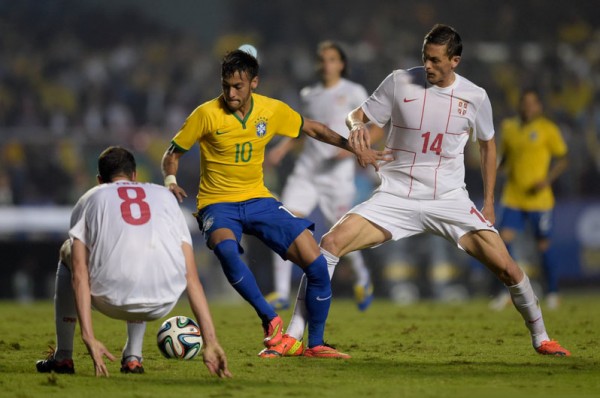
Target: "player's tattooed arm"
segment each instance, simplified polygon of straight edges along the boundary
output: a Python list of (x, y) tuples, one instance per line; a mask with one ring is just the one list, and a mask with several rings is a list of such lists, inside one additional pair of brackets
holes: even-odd
[(163, 156), (161, 164), (161, 169), (163, 174), (165, 186), (174, 194), (180, 203), (183, 201), (183, 198), (187, 197), (187, 192), (177, 184), (176, 175), (179, 163), (179, 159), (185, 152), (178, 150), (178, 147), (172, 143), (166, 151)]

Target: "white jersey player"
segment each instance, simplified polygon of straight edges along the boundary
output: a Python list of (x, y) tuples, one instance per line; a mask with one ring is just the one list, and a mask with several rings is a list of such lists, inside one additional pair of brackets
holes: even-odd
[(135, 182), (135, 159), (131, 153), (121, 147), (109, 147), (98, 158), (99, 186), (91, 189), (82, 196), (74, 208), (71, 219), (70, 239), (63, 244), (56, 280), (55, 315), (57, 338), (57, 350), (47, 359), (36, 362), (38, 372), (74, 373), (72, 354), (76, 317), (79, 317), (82, 336), (94, 363), (96, 375), (109, 376), (103, 355), (114, 361), (114, 357), (94, 335), (91, 316), (91, 306), (110, 317), (127, 321), (128, 339), (123, 351), (121, 373), (143, 373), (142, 358), (142, 347), (146, 321), (163, 317), (171, 311), (186, 287), (192, 309), (199, 323), (205, 343), (210, 345), (209, 351), (204, 353), (204, 360), (211, 373), (224, 377), (229, 376), (225, 355), (217, 340), (207, 302), (197, 274), (190, 233), (176, 199), (167, 188), (155, 184)]
[[(303, 148), (296, 161), (293, 172), (288, 178), (280, 198), (288, 210), (300, 217), (306, 217), (318, 206), (327, 221), (332, 225), (351, 208), (356, 191), (355, 182), (355, 162), (349, 152), (316, 140), (305, 140)], [(312, 119), (319, 121), (346, 138), (348, 133), (345, 123), (346, 114), (359, 105), (368, 97), (366, 90), (360, 85), (344, 78), (347, 74), (347, 61), (345, 53), (339, 45), (329, 40), (319, 43), (318, 51), (320, 82), (302, 89), (300, 93), (303, 114)], [(275, 255), (273, 257), (275, 291), (267, 296), (269, 303), (276, 309), (286, 309), (289, 305), (292, 264)], [(373, 288), (369, 272), (365, 264), (361, 253), (357, 251), (349, 254), (348, 258), (354, 270), (356, 277), (354, 288), (357, 304), (360, 310), (365, 310), (371, 302), (373, 295)], [(293, 140), (285, 140), (270, 152), (268, 161), (276, 165), (291, 147)]]
[[(348, 115), (347, 124), (350, 129), (349, 141), (354, 148), (360, 149), (370, 147), (369, 131), (364, 126), (369, 120), (380, 126), (389, 126), (387, 148), (392, 151), (393, 160), (380, 168), (381, 184), (370, 199), (356, 206), (335, 225), (322, 239), (321, 247), (330, 267), (335, 266), (341, 256), (352, 251), (425, 232), (436, 234), (446, 238), (486, 265), (508, 288), (515, 306), (522, 316), (530, 332), (533, 346), (539, 354), (567, 356), (571, 353), (548, 337), (539, 305), (528, 278), (512, 259), (494, 227), (494, 189), (496, 173), (496, 155), (491, 106), (485, 91), (454, 72), (460, 61), (462, 43), (459, 35), (451, 26), (436, 25), (425, 37), (422, 52), (424, 67), (392, 72), (362, 105)], [(469, 198), (464, 182), (464, 148), (470, 134), (477, 138), (480, 146), (482, 171), (484, 186), (484, 206), (480, 213)], [(293, 347), (302, 336), (305, 325), (302, 305), (297, 305), (298, 309), (289, 325), (281, 354), (289, 356), (287, 347)]]
[(90, 293), (93, 305), (107, 315), (117, 319), (132, 320), (152, 320), (160, 318), (169, 313), (186, 287), (186, 265), (181, 246), (184, 242), (192, 246), (191, 236), (183, 215), (174, 197), (167, 188), (155, 184), (124, 181), (119, 181), (109, 184), (102, 184), (90, 190), (77, 204), (73, 213), (70, 237), (83, 243), (89, 250)]

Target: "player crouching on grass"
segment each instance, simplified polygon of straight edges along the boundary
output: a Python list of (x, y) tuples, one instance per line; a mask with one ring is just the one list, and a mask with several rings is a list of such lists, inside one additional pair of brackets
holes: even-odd
[(51, 352), (48, 359), (37, 361), (36, 366), (38, 372), (75, 373), (72, 355), (76, 319), (79, 318), (82, 338), (94, 363), (96, 376), (110, 376), (103, 356), (114, 362), (115, 358), (94, 335), (91, 312), (92, 306), (109, 317), (127, 321), (128, 338), (122, 353), (121, 373), (143, 373), (142, 348), (146, 322), (165, 317), (173, 308), (186, 288), (191, 308), (199, 324), (204, 341), (203, 359), (210, 373), (223, 377), (230, 377), (225, 354), (218, 342), (205, 294), (199, 279), (193, 253), (191, 235), (178, 204), (169, 190), (156, 184), (136, 182), (136, 164), (132, 153), (120, 147), (110, 147), (101, 153), (98, 160), (98, 185), (85, 193), (76, 204), (71, 215), (69, 238), (61, 248), (55, 287), (55, 313), (57, 348)]

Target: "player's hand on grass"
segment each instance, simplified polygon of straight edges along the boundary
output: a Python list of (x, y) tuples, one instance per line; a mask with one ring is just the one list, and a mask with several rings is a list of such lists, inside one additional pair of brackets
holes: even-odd
[(105, 356), (111, 361), (115, 361), (115, 356), (111, 353), (108, 350), (101, 342), (94, 338), (84, 339), (84, 342), (93, 361), (95, 369), (95, 376), (104, 376), (108, 377), (109, 373), (103, 358)]
[(171, 183), (168, 187), (169, 190), (174, 194), (180, 204), (181, 203), (183, 202), (183, 198), (187, 198), (187, 194), (183, 188), (174, 183)]
[(224, 351), (218, 343), (217, 344), (205, 345), (203, 352), (203, 358), (204, 362), (208, 369), (211, 374), (216, 375), (222, 378), (229, 377), (233, 377), (227, 366), (227, 360)]

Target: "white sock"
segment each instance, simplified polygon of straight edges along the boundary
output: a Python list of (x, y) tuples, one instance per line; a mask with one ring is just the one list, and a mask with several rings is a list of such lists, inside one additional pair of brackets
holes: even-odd
[(57, 344), (54, 358), (59, 361), (66, 359), (72, 359), (74, 335), (77, 318), (76, 306), (74, 296), (71, 280), (71, 272), (68, 267), (59, 261), (56, 274), (54, 303), (55, 311), (56, 343)]
[(289, 261), (282, 259), (278, 254), (274, 253), (273, 256), (274, 280), (274, 284), (275, 292), (278, 293), (281, 298), (289, 299), (290, 291), (291, 280), (293, 268), (293, 264)]
[[(302, 340), (307, 322), (308, 314), (305, 303), (306, 287), (306, 276), (303, 274), (297, 296), (293, 314), (285, 333), (298, 340)], [(331, 280), (336, 266), (339, 261), (339, 258), (321, 248), (321, 252), (325, 258), (327, 262), (329, 275)]]
[(370, 273), (368, 269), (365, 264), (364, 259), (360, 251), (353, 251), (346, 255), (350, 262), (356, 276), (355, 284), (362, 286), (364, 286), (369, 283), (370, 279)]
[(525, 323), (531, 334), (532, 343), (535, 348), (539, 347), (543, 341), (550, 340), (546, 331), (538, 299), (535, 295), (532, 288), (528, 277), (525, 274), (523, 280), (515, 285), (508, 287), (514, 305), (520, 313), (525, 321)]
[(142, 358), (142, 350), (144, 335), (146, 327), (146, 322), (140, 321), (127, 321), (127, 331), (128, 337), (127, 341), (123, 350), (123, 358), (126, 358), (130, 356), (134, 356)]

